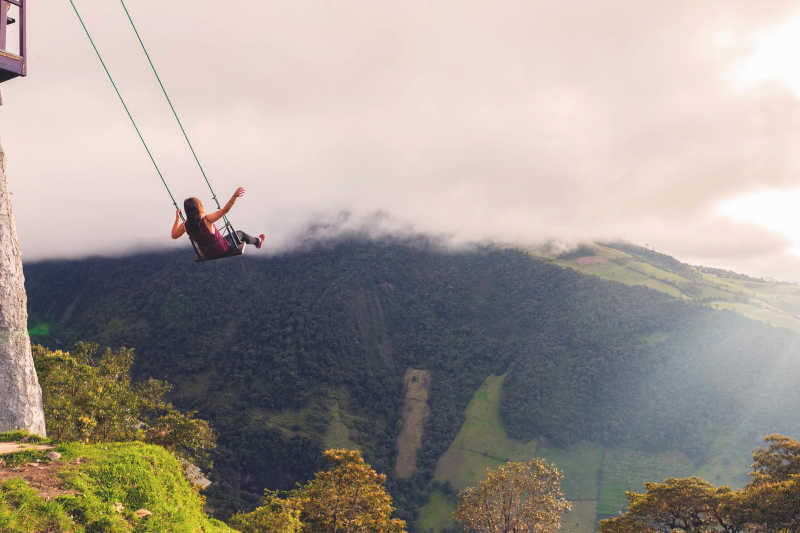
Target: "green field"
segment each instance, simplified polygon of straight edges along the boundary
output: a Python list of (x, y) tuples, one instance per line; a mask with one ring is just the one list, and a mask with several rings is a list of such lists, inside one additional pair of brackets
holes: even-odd
[(567, 498), (574, 501), (596, 500), (599, 489), (599, 477), (604, 454), (603, 447), (595, 443), (583, 442), (563, 449), (541, 445), (537, 451), (537, 455), (555, 463), (564, 472), (564, 478), (562, 482), (562, 488)]
[(761, 280), (713, 269), (704, 269), (682, 264), (678, 273), (647, 262), (647, 254), (660, 255), (642, 248), (639, 256), (608, 246), (593, 244), (582, 246), (582, 250), (591, 255), (560, 257), (538, 252), (530, 252), (538, 258), (547, 259), (561, 266), (586, 274), (629, 285), (638, 285), (647, 287), (680, 299), (697, 301), (717, 309), (731, 310), (751, 319), (800, 332), (800, 285), (766, 280)]
[(649, 455), (636, 451), (621, 449), (610, 449), (606, 451), (602, 465), (599, 498), (597, 512), (599, 518), (612, 517), (625, 508), (627, 501), (624, 494), (625, 490), (642, 491), (644, 483), (648, 481), (660, 481), (669, 477), (683, 477), (691, 475), (694, 469), (691, 461), (683, 454), (679, 452), (671, 452), (653, 455)]
[(737, 437), (725, 435), (719, 435), (712, 441), (708, 461), (700, 466), (694, 474), (716, 485), (727, 485), (731, 487), (741, 487), (749, 481), (748, 466), (752, 461), (752, 451), (754, 444), (741, 437)]
[(300, 409), (293, 410), (289, 409), (278, 412), (273, 412), (255, 408), (250, 411), (249, 419), (252, 426), (265, 426), (279, 430), (288, 437), (299, 436), (310, 438), (322, 433), (322, 444), (326, 448), (362, 449), (359, 445), (351, 439), (351, 428), (357, 418), (346, 411), (343, 406), (347, 406), (347, 395), (342, 392), (337, 392), (310, 404)]
[(438, 490), (434, 490), (431, 494), (427, 503), (420, 510), (417, 525), (422, 532), (433, 531), (439, 531), (453, 523), (451, 516), (454, 511), (456, 506), (455, 502), (444, 493)]
[(328, 448), (360, 449), (358, 445), (350, 439), (350, 430), (343, 420), (348, 418), (347, 413), (342, 410), (338, 401), (332, 402), (330, 414), (331, 418), (328, 427), (323, 437), (324, 446)]
[[(554, 448), (533, 441), (526, 443), (512, 439), (507, 436), (500, 418), (500, 401), (502, 385), (505, 376), (489, 376), (476, 392), (466, 409), (466, 419), (457, 436), (445, 454), (438, 461), (436, 471), (436, 480), (450, 482), (457, 490), (476, 485), (485, 477), (486, 469), (495, 467), (506, 461), (525, 461), (538, 455), (555, 463), (566, 474), (562, 484), (566, 497), (577, 502), (574, 511), (566, 515), (561, 531), (568, 533), (587, 533), (593, 531), (598, 490), (598, 476), (603, 454), (603, 448), (597, 444), (585, 442), (563, 449)], [(423, 531), (430, 530), (437, 531), (453, 522), (449, 518), (455, 504), (439, 491), (434, 491), (428, 502), (421, 510), (418, 524)]]
[(560, 531), (563, 533), (592, 533), (595, 531), (597, 502), (594, 500), (585, 500), (581, 501), (572, 501), (573, 509), (564, 514)]
[[(536, 440), (526, 443), (512, 439), (507, 436), (500, 417), (500, 401), (504, 376), (489, 376), (475, 393), (466, 410), (465, 422), (451, 445), (437, 463), (436, 480), (449, 483), (457, 489), (476, 485), (484, 478), (486, 470), (509, 460), (522, 461), (538, 456), (556, 464), (565, 475), (561, 485), (565, 495), (574, 505), (575, 509), (564, 516), (561, 532), (566, 533), (592, 533), (599, 519), (616, 515), (626, 504), (625, 491), (642, 491), (644, 482), (662, 480), (666, 478), (698, 475), (717, 485), (742, 486), (746, 481), (745, 471), (749, 461), (748, 444), (720, 436), (712, 443), (708, 462), (696, 466), (683, 452), (673, 451), (657, 454), (650, 454), (622, 448), (605, 448), (598, 443), (584, 442), (565, 448), (558, 448)], [(418, 524), (423, 531), (438, 531), (452, 523), (450, 517), (456, 504), (438, 489), (432, 493), (426, 505), (421, 509)]]
[(487, 468), (492, 468), (508, 460), (521, 461), (536, 456), (537, 442), (524, 443), (508, 438), (502, 424), (499, 413), (500, 394), (504, 376), (490, 376), (480, 387), (468, 405), (466, 411), (466, 419), (454, 441), (438, 462), (435, 474), (437, 480), (450, 482), (457, 490), (477, 484), (484, 477)]

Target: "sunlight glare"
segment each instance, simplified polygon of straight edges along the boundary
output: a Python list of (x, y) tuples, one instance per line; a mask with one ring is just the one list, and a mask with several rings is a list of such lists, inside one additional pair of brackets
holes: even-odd
[(768, 82), (777, 82), (788, 86), (800, 99), (800, 65), (797, 60), (797, 51), (800, 47), (800, 13), (783, 23), (758, 32), (754, 36), (755, 45), (754, 52), (738, 67), (735, 80), (746, 89)]
[(792, 254), (800, 256), (800, 189), (783, 190), (775, 189), (767, 189), (728, 200), (718, 205), (716, 213), (738, 222), (749, 223), (760, 226), (785, 236), (791, 240), (792, 244), (790, 251)]

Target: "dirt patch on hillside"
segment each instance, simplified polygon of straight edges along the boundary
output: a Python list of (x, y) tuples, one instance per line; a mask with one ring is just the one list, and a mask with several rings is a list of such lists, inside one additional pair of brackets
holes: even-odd
[(398, 478), (409, 478), (416, 469), (416, 457), (422, 443), (424, 422), (429, 413), (428, 401), (430, 382), (430, 371), (409, 368), (404, 375), (405, 391), (405, 400), (402, 417), (402, 428), (397, 439), (397, 446), (398, 452), (395, 469), (395, 473)]
[(66, 489), (65, 485), (60, 473), (65, 467), (65, 463), (55, 462), (50, 463), (32, 463), (23, 466), (15, 467), (0, 466), (0, 484), (9, 479), (14, 478), (21, 478), (40, 493), (41, 496), (49, 499), (57, 497), (64, 494), (75, 494), (76, 492), (72, 490)]
[(23, 451), (32, 450), (49, 450), (54, 448), (54, 446), (46, 445), (27, 444), (19, 442), (0, 442), (0, 455), (6, 455)]

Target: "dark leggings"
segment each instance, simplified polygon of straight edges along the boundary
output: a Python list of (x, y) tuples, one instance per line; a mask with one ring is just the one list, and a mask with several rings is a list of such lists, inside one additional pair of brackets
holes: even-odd
[[(240, 241), (249, 244), (253, 245), (257, 245), (259, 241), (259, 237), (254, 237), (240, 230), (236, 230), (236, 235)], [(231, 246), (236, 246), (231, 235), (227, 235), (226, 239)]]

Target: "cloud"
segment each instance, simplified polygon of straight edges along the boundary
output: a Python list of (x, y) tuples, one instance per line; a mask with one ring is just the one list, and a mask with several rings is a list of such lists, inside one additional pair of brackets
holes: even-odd
[[(508, 0), (490, 3), (470, 0), (395, 4), (350, 0), (333, 3), (280, 0), (270, 3), (173, 1), (155, 8), (132, 0), (128, 3), (220, 196), (243, 183), (249, 192), (233, 213), (234, 221), (248, 231), (270, 233), (275, 247), (286, 247), (308, 222), (347, 210), (356, 218), (387, 212), (399, 227), (464, 241), (489, 239), (530, 244), (544, 240), (629, 239), (676, 255), (766, 275), (788, 272), (790, 243), (778, 234), (713, 218), (719, 202), (761, 188), (792, 187), (800, 162), (794, 150), (800, 140), (797, 100), (787, 87), (766, 84), (745, 89), (732, 81), (737, 68), (754, 54), (758, 32), (792, 18), (796, 6), (786, 0), (757, 5), (746, 1), (642, 3), (616, 1), (591, 4)], [(30, 77), (3, 85), (6, 105), (0, 109), (0, 132), (9, 157), (9, 178), (26, 259), (119, 251), (170, 244), (171, 206), (69, 8), (32, 4)], [(83, 0), (78, 3), (178, 198), (203, 194), (203, 184), (120, 10), (113, 2)]]

